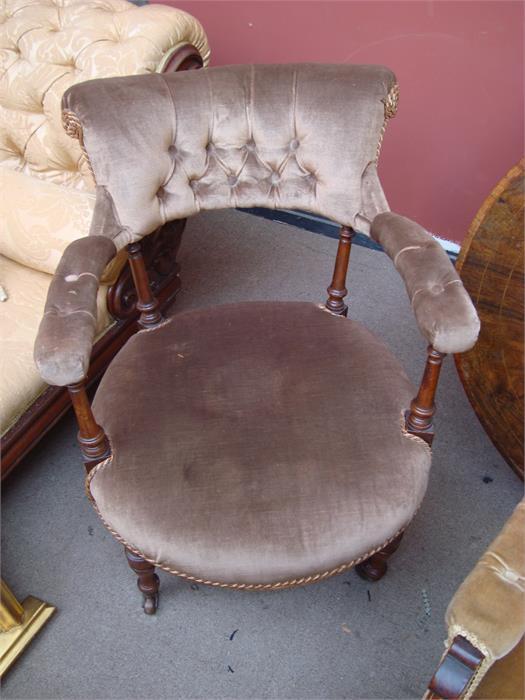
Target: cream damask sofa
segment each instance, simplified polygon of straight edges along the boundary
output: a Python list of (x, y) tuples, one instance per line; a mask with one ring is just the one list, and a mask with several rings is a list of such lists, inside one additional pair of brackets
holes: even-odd
[[(76, 83), (95, 78), (199, 67), (209, 61), (209, 47), (203, 28), (191, 15), (176, 9), (158, 5), (138, 7), (123, 0), (0, 0), (0, 293), (1, 385), (0, 418), (2, 429), (2, 475), (6, 474), (69, 406), (66, 393), (46, 386), (37, 373), (32, 356), (35, 336), (52, 276), (67, 244), (88, 234), (95, 200), (91, 174), (78, 143), (66, 134), (61, 122), (61, 99), (65, 90)], [(95, 373), (100, 373), (123, 340), (132, 332), (133, 300), (129, 293), (130, 279), (123, 256), (107, 269), (98, 298), (98, 347), (94, 350)], [(160, 286), (173, 276), (174, 243), (160, 232), (149, 253), (149, 262), (155, 267)]]

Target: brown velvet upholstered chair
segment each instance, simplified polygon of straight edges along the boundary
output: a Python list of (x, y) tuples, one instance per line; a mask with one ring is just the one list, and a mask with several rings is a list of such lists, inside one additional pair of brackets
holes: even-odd
[[(34, 350), (37, 366), (48, 383), (69, 386), (80, 427), (79, 440), (87, 467), (87, 493), (105, 526), (124, 546), (150, 614), (156, 610), (158, 590), (155, 566), (193, 581), (238, 589), (279, 589), (321, 580), (359, 564), (360, 574), (378, 579), (423, 499), (430, 467), (434, 395), (443, 356), (472, 348), (478, 334), (479, 320), (462, 283), (441, 247), (419, 225), (390, 212), (375, 169), (387, 120), (395, 113), (398, 91), (394, 75), (383, 66), (304, 65), (218, 67), (184, 74), (142, 76), (93, 81), (72, 87), (63, 98), (65, 128), (82, 143), (97, 182), (95, 215), (89, 236), (68, 246), (54, 278)], [(247, 302), (182, 313), (164, 321), (149, 287), (141, 255), (141, 239), (166, 222), (205, 210), (236, 206), (302, 208), (323, 215), (342, 224), (334, 274), (325, 305), (297, 302)], [(417, 392), (390, 351), (362, 325), (346, 318), (345, 277), (355, 228), (380, 242), (405, 280), (419, 328), (430, 344), (421, 386)], [(103, 377), (91, 408), (83, 387), (93, 337), (96, 290), (104, 267), (122, 247), (127, 247), (137, 290), (143, 330), (128, 340)]]

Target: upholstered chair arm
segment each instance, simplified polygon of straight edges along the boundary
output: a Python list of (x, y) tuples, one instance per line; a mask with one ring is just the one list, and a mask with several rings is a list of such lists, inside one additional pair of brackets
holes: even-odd
[(392, 260), (404, 281), (418, 325), (423, 335), (436, 350), (442, 353), (457, 353), (469, 350), (476, 342), (480, 326), (479, 319), (473, 304), (448, 256), (436, 240), (419, 225), (406, 218), (391, 212), (386, 212), (374, 217), (371, 228), (371, 237), (380, 244)]
[(97, 321), (97, 309), (96, 300), (100, 279), (107, 264), (116, 255), (116, 247), (110, 238), (100, 235), (94, 235), (79, 239), (68, 245), (63, 254), (49, 288), (43, 319), (40, 324), (34, 348), (34, 358), (38, 369), (43, 379), (51, 385), (65, 386), (82, 381), (87, 373)]

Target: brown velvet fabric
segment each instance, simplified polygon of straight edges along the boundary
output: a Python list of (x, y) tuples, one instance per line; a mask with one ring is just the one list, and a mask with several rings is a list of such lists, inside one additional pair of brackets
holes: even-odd
[(476, 342), (480, 326), (479, 318), (473, 304), (448, 256), (436, 240), (417, 224), (406, 218), (391, 212), (387, 212), (378, 215), (372, 222), (371, 237), (382, 245), (403, 278), (419, 328), (424, 336), (435, 349), (444, 353), (459, 353), (470, 349)]
[(87, 374), (96, 326), (97, 307), (96, 302), (99, 282), (106, 266), (116, 253), (116, 248), (112, 241), (104, 236), (91, 236), (74, 241), (66, 248), (57, 269), (50, 286), (44, 312), (35, 343), (34, 358), (38, 369), (43, 379), (50, 384), (63, 386), (81, 381)]
[[(385, 119), (385, 101), (396, 80), (392, 72), (382, 66), (294, 64), (290, 65), (229, 66), (163, 75), (144, 75), (84, 82), (69, 89), (63, 97), (63, 110), (75, 115), (82, 125), (84, 142), (98, 185), (106, 187), (114, 201), (116, 213), (123, 228), (114, 240), (118, 248), (151, 232), (168, 220), (189, 216), (203, 209), (256, 206), (307, 209), (348, 225), (356, 225), (358, 213), (366, 223), (378, 211), (364, 212), (362, 197), (362, 178), (368, 166), (376, 160), (378, 145)], [(377, 202), (384, 200), (378, 178), (368, 177), (368, 199)]]
[(348, 562), (383, 543), (411, 520), (424, 495), (430, 463), (430, 448), (420, 440), (403, 434), (401, 418), (415, 392), (399, 364), (382, 343), (361, 325), (329, 313), (313, 304), (297, 302), (250, 302), (182, 313), (162, 327), (133, 336), (107, 369), (94, 400), (95, 417), (109, 435), (114, 457), (93, 476), (90, 489), (103, 519), (129, 543), (158, 563), (210, 580), (234, 583), (268, 583), (318, 573)]

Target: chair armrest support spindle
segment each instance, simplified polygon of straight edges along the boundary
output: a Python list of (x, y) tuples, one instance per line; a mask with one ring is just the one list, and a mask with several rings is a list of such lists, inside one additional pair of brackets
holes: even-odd
[(436, 411), (435, 398), (442, 362), (446, 355), (435, 350), (432, 346), (428, 346), (427, 351), (427, 360), (417, 395), (411, 402), (410, 410), (405, 413), (406, 431), (425, 440), (431, 446), (434, 437), (433, 424), (433, 417)]
[(110, 456), (111, 452), (108, 439), (102, 427), (96, 421), (86, 392), (85, 381), (67, 386), (79, 428), (77, 438), (84, 460), (85, 467), (88, 473), (96, 464)]
[(329, 296), (325, 304), (326, 308), (333, 313), (338, 315), (347, 316), (348, 312), (348, 307), (343, 301), (348, 292), (346, 285), (346, 280), (352, 242), (355, 235), (354, 230), (345, 226), (341, 226), (339, 234), (339, 241), (333, 276), (331, 283), (327, 290)]

